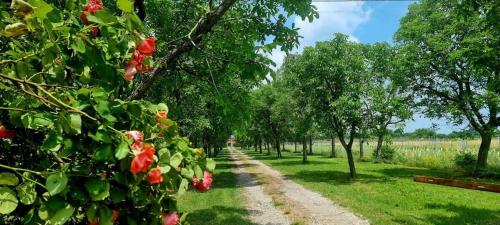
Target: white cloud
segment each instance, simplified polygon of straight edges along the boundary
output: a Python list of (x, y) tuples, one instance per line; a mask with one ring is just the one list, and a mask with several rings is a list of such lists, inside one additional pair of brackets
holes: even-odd
[[(305, 46), (313, 46), (318, 41), (323, 41), (331, 39), (334, 33), (339, 32), (350, 36), (351, 41), (359, 42), (359, 39), (353, 35), (354, 31), (362, 24), (369, 21), (373, 10), (365, 8), (363, 2), (316, 2), (312, 4), (317, 7), (320, 17), (311, 23), (308, 20), (302, 21), (300, 17), (296, 17), (294, 22), (296, 27), (300, 28), (299, 33), (303, 38), (300, 39), (301, 44), (298, 49), (297, 49), (292, 52), (301, 52)], [(274, 50), (272, 55), (268, 57), (273, 60), (277, 65), (275, 69), (279, 68), (281, 65), (285, 56), (285, 53), (278, 50)]]

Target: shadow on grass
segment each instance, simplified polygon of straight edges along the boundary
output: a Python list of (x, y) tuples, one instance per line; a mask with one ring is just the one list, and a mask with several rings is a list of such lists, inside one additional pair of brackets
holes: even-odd
[(468, 224), (495, 225), (500, 224), (500, 211), (485, 209), (475, 208), (471, 206), (467, 206), (451, 204), (446, 204), (432, 203), (426, 205), (427, 208), (432, 209), (439, 209), (444, 210), (448, 212), (452, 212), (454, 216), (448, 216), (432, 214), (428, 215), (427, 220), (428, 221), (433, 224), (440, 225)]
[(445, 178), (452, 177), (452, 176), (449, 172), (445, 171), (431, 169), (425, 168), (409, 168), (400, 167), (396, 168), (386, 168), (382, 169), (372, 170), (371, 171), (383, 174), (387, 176), (402, 178), (411, 178), (416, 175), (427, 176), (441, 177)]
[(245, 218), (247, 211), (243, 209), (234, 208), (234, 207), (215, 206), (209, 209), (196, 210), (190, 213), (187, 218), (188, 222), (192, 225), (220, 225), (224, 224), (245, 225), (254, 225), (249, 220)]
[(289, 179), (297, 179), (302, 180), (306, 182), (316, 183), (320, 182), (334, 184), (345, 184), (347, 185), (353, 183), (385, 183), (395, 181), (392, 178), (383, 176), (374, 176), (369, 174), (361, 173), (357, 173), (357, 179), (351, 180), (349, 172), (345, 172), (332, 170), (325, 170), (323, 171), (300, 171), (292, 175), (285, 176)]

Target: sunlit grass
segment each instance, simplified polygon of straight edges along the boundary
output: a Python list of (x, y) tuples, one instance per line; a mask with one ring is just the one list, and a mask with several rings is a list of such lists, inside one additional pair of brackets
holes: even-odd
[(214, 177), (213, 187), (207, 193), (200, 193), (191, 190), (181, 197), (178, 204), (183, 207), (183, 210), (190, 213), (187, 220), (191, 225), (221, 225), (225, 224), (244, 225), (248, 225), (252, 224), (247, 218), (247, 212), (245, 208), (244, 199), (241, 193), (241, 189), (236, 186), (236, 175), (231, 172), (231, 166), (228, 161), (227, 150), (222, 151), (216, 159), (217, 165)]
[[(251, 150), (244, 151), (271, 166), (284, 174), (290, 179), (301, 184), (306, 188), (319, 193), (339, 204), (368, 219), (373, 224), (447, 224), (451, 225), (460, 224), (497, 224), (500, 219), (500, 198), (498, 193), (487, 192), (444, 186), (414, 182), (412, 178), (416, 175), (443, 177), (453, 177), (458, 176), (446, 170), (411, 167), (403, 165), (366, 162), (355, 162), (358, 174), (358, 179), (354, 181), (350, 180), (347, 160), (343, 158), (332, 159), (318, 154), (310, 156), (307, 164), (302, 164), (300, 153), (284, 152), (284, 158), (279, 160), (275, 159), (274, 152), (272, 156), (261, 155)], [(490, 180), (481, 180), (488, 182), (497, 182)]]

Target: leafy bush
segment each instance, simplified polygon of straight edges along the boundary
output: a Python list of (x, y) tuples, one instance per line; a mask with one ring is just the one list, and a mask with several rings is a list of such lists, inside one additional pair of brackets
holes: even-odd
[[(381, 147), (381, 160), (384, 162), (392, 162), (394, 158), (395, 152), (395, 150), (389, 145), (386, 144)], [(375, 159), (376, 159), (376, 151), (373, 151), (372, 154), (372, 158)]]
[(457, 155), (456, 155), (454, 159), (455, 165), (466, 171), (470, 172), (473, 171), (474, 168), (476, 163), (476, 155), (470, 152), (463, 152)]
[(185, 192), (192, 181), (200, 191), (206, 191), (212, 183), (211, 173), (216, 165), (204, 156), (203, 150), (191, 148), (187, 139), (180, 137), (176, 123), (167, 117), (168, 108), (164, 103), (156, 104), (141, 100), (126, 100), (134, 86), (134, 75), (150, 69), (154, 64), (152, 56), (155, 49), (154, 38), (142, 35), (147, 32), (133, 10), (133, 0), (116, 0), (119, 12), (110, 11), (98, 0), (90, 0), (85, 7), (81, 0), (13, 0), (10, 7), (5, 1), (0, 1), (0, 166), (0, 224), (98, 224), (102, 225), (119, 224), (172, 224), (183, 223), (186, 214), (179, 212), (176, 199)]

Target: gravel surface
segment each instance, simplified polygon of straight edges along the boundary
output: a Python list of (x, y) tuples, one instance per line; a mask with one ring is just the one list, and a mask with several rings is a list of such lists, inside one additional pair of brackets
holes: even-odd
[[(242, 160), (248, 165), (257, 166), (260, 171), (265, 174), (272, 177), (273, 182), (278, 182), (281, 188), (281, 194), (285, 195), (291, 201), (300, 205), (307, 211), (301, 214), (306, 216), (305, 221), (311, 225), (369, 225), (368, 221), (363, 219), (346, 209), (339, 206), (328, 199), (315, 192), (306, 189), (300, 185), (286, 178), (282, 174), (259, 161), (253, 159), (234, 149), (230, 151), (235, 163), (242, 165), (239, 161)], [(268, 195), (263, 194), (263, 188), (255, 182), (250, 174), (244, 172), (240, 174), (239, 179), (247, 192), (247, 196), (250, 214), (250, 219), (257, 224), (290, 224), (286, 221), (286, 217), (274, 207), (271, 200)], [(260, 214), (261, 211), (264, 215), (258, 215), (256, 219), (254, 214)], [(239, 171), (244, 171), (244, 168), (239, 167)], [(259, 213), (251, 213), (254, 211)]]
[(262, 185), (259, 184), (252, 175), (245, 171), (243, 167), (241, 162), (238, 157), (239, 156), (238, 152), (230, 151), (231, 154), (230, 159), (235, 166), (234, 172), (238, 175), (237, 178), (238, 185), (243, 188), (244, 192), (246, 198), (247, 210), (249, 214), (249, 218), (253, 223), (265, 225), (289, 225), (290, 223), (287, 217), (278, 209), (273, 205), (272, 198), (264, 192)]

